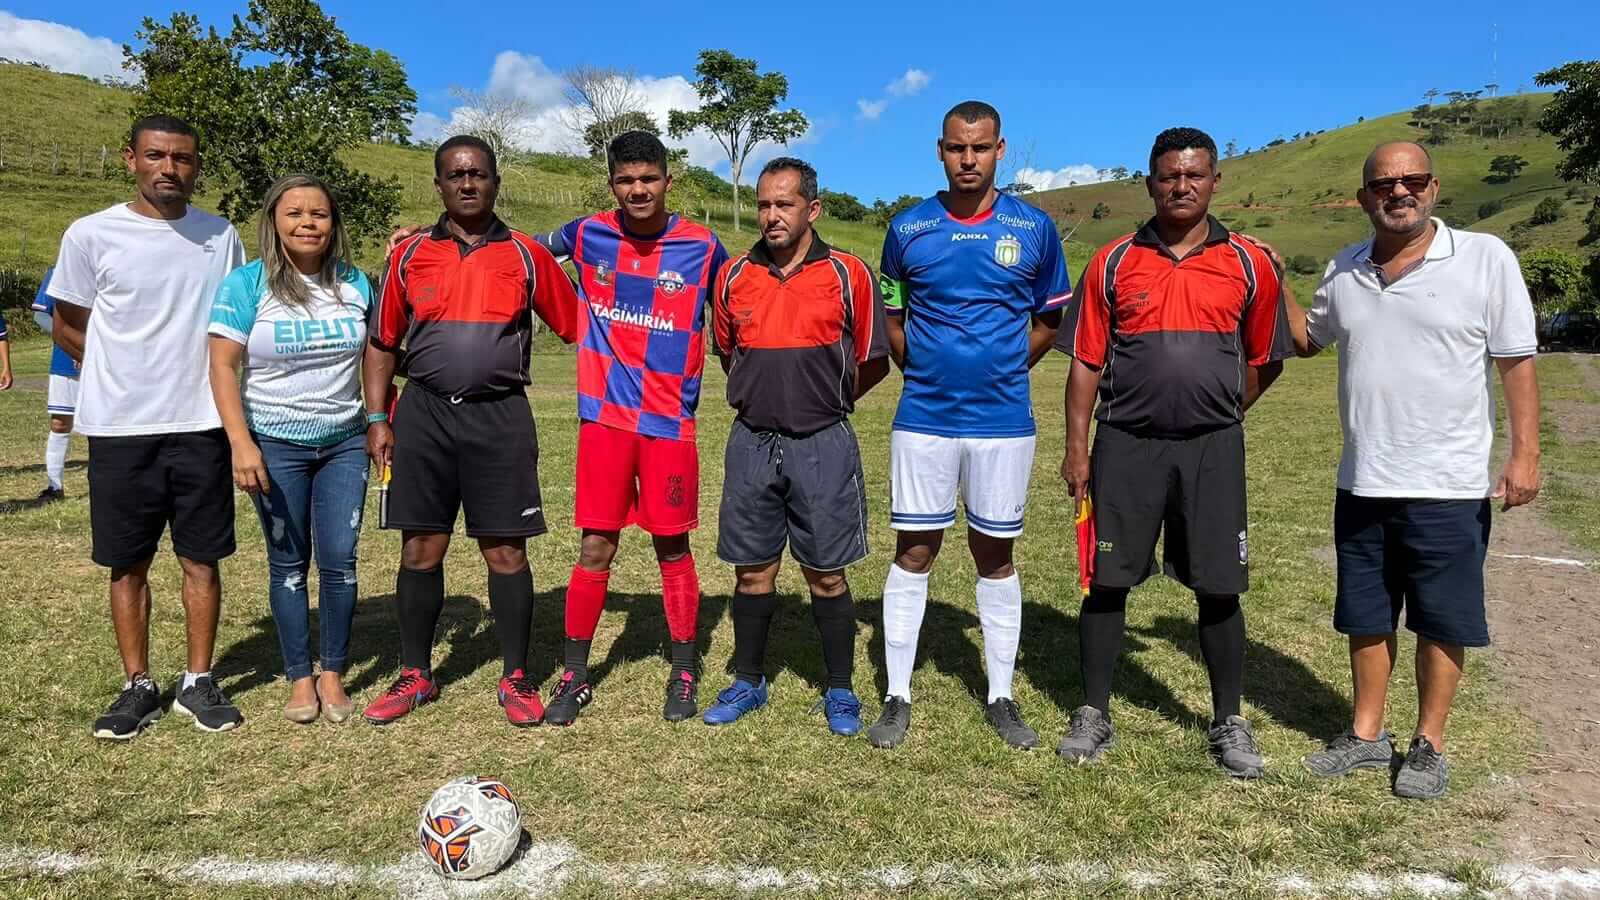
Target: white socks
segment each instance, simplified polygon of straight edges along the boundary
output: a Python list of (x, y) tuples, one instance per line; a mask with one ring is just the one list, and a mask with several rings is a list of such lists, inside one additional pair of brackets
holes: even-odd
[(61, 433), (49, 432), (45, 454), (45, 468), (49, 486), (58, 489), (62, 489), (65, 465), (69, 450), (71, 437), (70, 433)]
[(883, 617), (886, 667), (887, 671), (887, 696), (898, 696), (909, 702), (911, 698), (910, 683), (920, 631), (927, 605), (929, 573), (914, 574), (891, 563), (883, 592)]
[[(1022, 613), (1022, 595), (1019, 576), (1014, 572), (1005, 579), (978, 578), (976, 588), (976, 604), (982, 631), (988, 683), (988, 703), (1012, 696), (1012, 683), (1019, 638)], [(884, 603), (886, 612), (888, 608), (887, 589)]]
[(194, 673), (186, 670), (183, 675), (182, 683), (179, 690), (185, 690), (194, 686), (198, 679), (203, 678), (209, 678), (211, 673), (209, 671), (200, 673)]

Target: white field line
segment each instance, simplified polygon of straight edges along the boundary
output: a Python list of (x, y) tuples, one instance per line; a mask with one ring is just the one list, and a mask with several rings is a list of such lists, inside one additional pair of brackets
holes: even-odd
[[(1058, 887), (1077, 893), (1114, 884), (1139, 892), (1173, 887), (1208, 888), (1155, 868), (1118, 868), (1091, 862), (1006, 868), (984, 865), (888, 866), (844, 872), (826, 872), (743, 866), (674, 866), (647, 864), (610, 864), (585, 860), (577, 849), (566, 843), (533, 843), (505, 870), (475, 882), (448, 881), (434, 874), (420, 855), (400, 864), (380, 865), (203, 858), (187, 863), (140, 865), (139, 874), (192, 886), (369, 887), (410, 900), (445, 900), (480, 897), (546, 897), (573, 882), (601, 883), (621, 890), (682, 893), (697, 888), (769, 893), (877, 889), (957, 894), (974, 889)], [(1279, 895), (1303, 898), (1383, 898), (1402, 891), (1429, 898), (1454, 898), (1469, 894), (1470, 887), (1443, 874), (1407, 873), (1386, 876), (1354, 872), (1322, 876), (1259, 872), (1248, 877)], [(1600, 897), (1600, 869), (1546, 869), (1510, 863), (1490, 870), (1499, 887), (1487, 895), (1498, 900), (1593, 900)], [(0, 848), (0, 873), (62, 876), (104, 870), (128, 871), (127, 860), (22, 848)], [(1213, 886), (1220, 891), (1245, 886), (1224, 880)]]
[(1581, 560), (1566, 558), (1547, 557), (1543, 556), (1523, 554), (1513, 554), (1496, 552), (1490, 554), (1499, 558), (1517, 560), (1525, 560), (1554, 565), (1588, 568), (1591, 564)]

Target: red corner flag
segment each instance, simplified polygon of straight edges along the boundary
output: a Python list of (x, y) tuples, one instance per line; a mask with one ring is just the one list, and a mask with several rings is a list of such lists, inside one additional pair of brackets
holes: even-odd
[(1094, 573), (1094, 566), (1097, 547), (1097, 541), (1092, 500), (1085, 491), (1085, 496), (1077, 503), (1076, 524), (1077, 552), (1080, 590), (1085, 598), (1089, 595)]

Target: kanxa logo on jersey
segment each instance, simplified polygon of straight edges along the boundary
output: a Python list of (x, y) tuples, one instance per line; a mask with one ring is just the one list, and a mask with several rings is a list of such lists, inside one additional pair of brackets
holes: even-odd
[(996, 241), (994, 254), (996, 262), (1003, 266), (1009, 267), (1018, 264), (1021, 259), (1021, 242), (1012, 235), (1008, 234)]
[(986, 241), (990, 239), (988, 234), (983, 232), (954, 232), (951, 237), (951, 242), (956, 242), (976, 240), (982, 240)]

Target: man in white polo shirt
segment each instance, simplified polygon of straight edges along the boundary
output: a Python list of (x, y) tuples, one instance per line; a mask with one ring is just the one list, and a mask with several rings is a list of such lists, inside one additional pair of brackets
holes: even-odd
[(93, 726), (94, 737), (127, 741), (162, 714), (161, 693), (150, 672), (148, 572), (163, 531), (170, 525), (172, 546), (182, 565), (188, 665), (174, 689), (173, 709), (192, 718), (203, 731), (225, 731), (239, 726), (243, 717), (215, 685), (210, 674), (222, 590), (218, 562), (235, 551), (231, 453), (209, 388), (207, 334), (212, 302), (226, 273), (243, 262), (243, 248), (236, 230), (225, 220), (188, 206), (200, 167), (198, 137), (188, 125), (175, 118), (154, 115), (134, 122), (123, 157), (137, 185), (134, 200), (76, 220), (65, 232), (47, 293), (55, 299), (53, 339), (82, 365), (76, 429), (88, 437), (92, 558), (110, 569), (110, 607), (125, 674), (123, 691)]
[[(1338, 394), (1343, 437), (1334, 525), (1337, 562), (1336, 630), (1349, 636), (1354, 693), (1354, 720), (1350, 728), (1304, 762), (1316, 775), (1339, 776), (1359, 768), (1388, 768), (1395, 751), (1384, 725), (1387, 683), (1396, 660), (1396, 631), (1402, 610), (1417, 639), (1416, 670), (1420, 706), (1414, 738), (1392, 784), (1396, 796), (1419, 799), (1438, 798), (1448, 786), (1444, 734), (1446, 719), (1462, 673), (1465, 647), (1487, 646), (1483, 569), (1490, 529), (1490, 498), (1503, 501), (1503, 510), (1530, 502), (1539, 491), (1539, 399), (1533, 358), (1537, 344), (1533, 309), (1514, 253), (1495, 236), (1455, 229), (1432, 217), (1440, 186), (1425, 148), (1412, 142), (1379, 145), (1366, 160), (1358, 198), (1374, 226), (1374, 237), (1341, 250), (1327, 268), (1309, 314), (1291, 300), (1286, 304), (1298, 354), (1307, 357), (1334, 343), (1340, 344)], [(1495, 419), (1491, 371), (1499, 369), (1509, 409), (1511, 455), (1496, 480), (1491, 481), (1490, 461)]]

